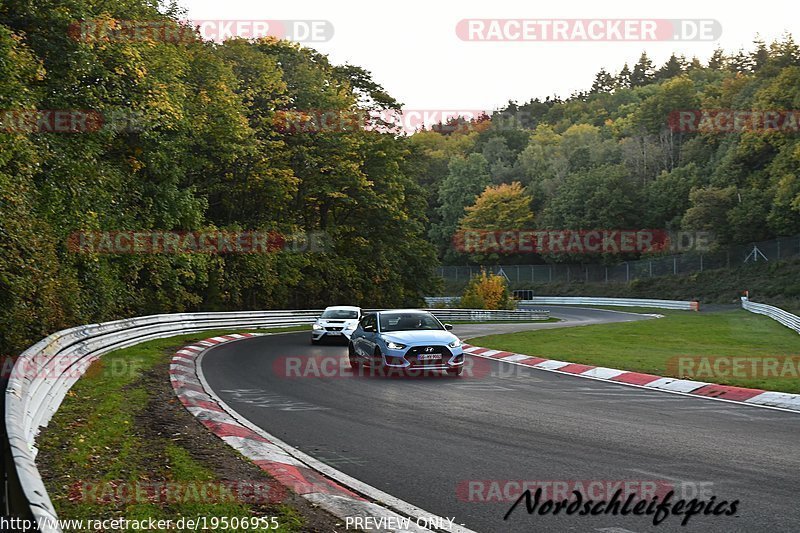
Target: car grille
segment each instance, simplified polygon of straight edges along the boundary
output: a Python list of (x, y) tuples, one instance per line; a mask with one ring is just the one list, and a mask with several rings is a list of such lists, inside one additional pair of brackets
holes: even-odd
[(325, 327), (326, 331), (342, 331), (343, 329), (343, 327)]
[[(406, 352), (405, 357), (412, 367), (431, 366), (436, 366), (446, 364), (450, 359), (452, 355), (451, 351), (446, 346), (438, 345), (434, 345), (430, 346), (425, 346), (413, 347)], [(420, 360), (418, 356), (427, 354), (428, 353), (441, 354), (441, 359), (432, 361), (426, 360)], [(426, 352), (427, 348), (433, 348), (432, 352)]]

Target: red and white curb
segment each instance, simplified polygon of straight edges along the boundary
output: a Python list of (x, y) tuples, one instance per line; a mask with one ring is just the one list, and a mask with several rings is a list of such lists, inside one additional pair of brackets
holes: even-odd
[(581, 377), (668, 392), (749, 405), (787, 411), (800, 411), (800, 395), (702, 382), (620, 370), (595, 366), (541, 358), (529, 355), (490, 349), (464, 344), (462, 349), (473, 356), (500, 361), (510, 364), (530, 367), (546, 371), (569, 374)]
[[(216, 435), (257, 465), (285, 487), (343, 520), (356, 517), (369, 518), (370, 530), (400, 533), (409, 532), (444, 531), (456, 533), (473, 533), (472, 531), (403, 501), (347, 475), (313, 458), (261, 429), (239, 415), (213, 392), (206, 381), (201, 368), (201, 361), (207, 350), (219, 344), (250, 338), (259, 334), (232, 334), (207, 339), (182, 348), (173, 355), (170, 367), (170, 380), (177, 397), (189, 412)], [(434, 530), (417, 525), (418, 521), (426, 524), (430, 523), (443, 524)]]

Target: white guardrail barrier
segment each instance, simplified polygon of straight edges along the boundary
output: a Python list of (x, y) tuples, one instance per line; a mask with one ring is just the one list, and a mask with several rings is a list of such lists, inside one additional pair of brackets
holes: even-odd
[(666, 309), (689, 310), (699, 311), (699, 302), (695, 301), (687, 301), (655, 299), (617, 298), (587, 297), (559, 297), (541, 296), (526, 300), (518, 301), (519, 305), (575, 305), (598, 306), (619, 306), (648, 307)]
[(800, 317), (797, 316), (777, 307), (759, 303), (752, 302), (746, 297), (742, 297), (741, 302), (744, 309), (754, 313), (765, 315), (800, 334)]
[[(667, 309), (690, 310), (699, 310), (699, 302), (693, 301), (688, 301), (653, 299), (619, 298), (591, 297), (563, 297), (541, 296), (517, 301), (519, 306), (544, 305), (573, 305), (596, 306), (625, 306), (648, 307)], [(427, 306), (446, 305), (456, 305), (461, 297), (425, 297)]]
[[(71, 387), (85, 372), (91, 363), (106, 353), (150, 340), (215, 329), (251, 329), (310, 324), (321, 314), (321, 310), (281, 310), (271, 311), (155, 315), (75, 327), (52, 334), (23, 352), (14, 364), (5, 393), (5, 426), (14, 472), (7, 472), (6, 513), (12, 516), (31, 515), (40, 524), (42, 533), (57, 533), (61, 530), (55, 525), (56, 513), (35, 463), (37, 452), (35, 438), (41, 428), (47, 425)], [(547, 311), (524, 310), (520, 311), (494, 311), (459, 309), (430, 309), (440, 320), (542, 320), (550, 317)], [(15, 476), (19, 487), (11, 487)]]

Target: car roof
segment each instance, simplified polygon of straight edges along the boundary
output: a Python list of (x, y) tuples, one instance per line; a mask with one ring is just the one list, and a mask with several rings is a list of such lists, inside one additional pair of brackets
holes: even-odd
[(424, 314), (431, 314), (427, 311), (422, 309), (396, 309), (394, 310), (388, 310), (380, 311), (381, 314), (407, 313)]
[(350, 310), (361, 311), (360, 307), (352, 306), (330, 306), (325, 308), (325, 311), (330, 310)]

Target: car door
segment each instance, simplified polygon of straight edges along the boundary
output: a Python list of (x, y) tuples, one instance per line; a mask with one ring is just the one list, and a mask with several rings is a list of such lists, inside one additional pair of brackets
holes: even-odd
[(376, 314), (372, 313), (370, 314), (365, 314), (359, 326), (359, 337), (356, 345), (355, 346), (356, 352), (360, 355), (367, 357), (371, 356), (373, 354), (376, 341), (377, 329), (377, 319)]

